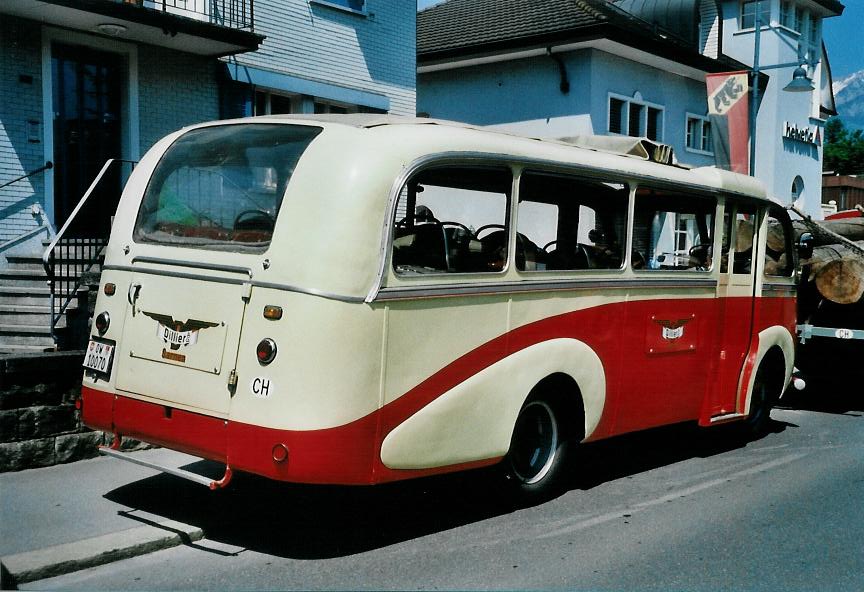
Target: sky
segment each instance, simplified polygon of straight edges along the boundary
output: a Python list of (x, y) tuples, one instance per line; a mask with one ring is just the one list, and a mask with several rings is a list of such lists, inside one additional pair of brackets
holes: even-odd
[(851, 74), (864, 69), (864, 46), (860, 41), (862, 30), (864, 26), (864, 0), (844, 0), (845, 10), (841, 16), (827, 19), (823, 22), (823, 39), (827, 49), (828, 55), (834, 82), (841, 80)]
[[(864, 69), (864, 46), (859, 39), (864, 28), (864, 0), (842, 0), (846, 7), (843, 14), (839, 17), (833, 17), (825, 20), (823, 26), (823, 36), (827, 49), (834, 81), (838, 81), (851, 74)], [(444, 0), (417, 0), (418, 10), (440, 3)]]

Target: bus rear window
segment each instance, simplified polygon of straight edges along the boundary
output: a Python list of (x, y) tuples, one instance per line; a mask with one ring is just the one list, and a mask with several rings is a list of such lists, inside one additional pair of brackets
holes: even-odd
[(299, 158), (322, 129), (313, 127), (267, 124), (211, 126), (191, 131), (174, 142), (165, 153), (155, 169), (146, 191), (138, 214), (134, 235), (135, 240), (197, 248), (262, 251), (269, 245), (281, 201)]

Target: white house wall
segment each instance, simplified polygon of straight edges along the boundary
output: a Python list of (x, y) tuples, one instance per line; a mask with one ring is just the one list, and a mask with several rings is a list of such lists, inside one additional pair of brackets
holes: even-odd
[[(40, 54), (41, 39), (38, 25), (11, 17), (0, 18), (0, 186), (45, 164), (41, 140), (42, 120), (42, 77)], [(44, 192), (44, 174), (40, 174), (0, 189), (0, 244), (39, 227), (40, 222), (31, 212), (31, 206), (35, 204), (41, 205)]]
[[(761, 97), (757, 119), (755, 175), (766, 184), (769, 193), (787, 204), (791, 203), (791, 189), (794, 179), (800, 176), (804, 182), (804, 191), (798, 203), (811, 215), (821, 219), (821, 195), (822, 143), (818, 145), (784, 138), (784, 130), (786, 121), (800, 128), (818, 129), (823, 141), (825, 121), (819, 118), (819, 92), (790, 93), (782, 90), (792, 79), (792, 75), (799, 58), (798, 52), (799, 34), (779, 26), (780, 9), (778, 0), (771, 0), (771, 23), (762, 27), (760, 38), (760, 67), (782, 64), (794, 64), (784, 68), (770, 68), (764, 72), (770, 77), (768, 85)], [(738, 27), (739, 2), (727, 2), (722, 3), (723, 19), (723, 50), (725, 54), (748, 65), (753, 65), (755, 36), (752, 30), (740, 31)], [(821, 67), (809, 72), (817, 89), (821, 86)]]
[(434, 117), (505, 129), (534, 137), (554, 138), (585, 134), (606, 134), (608, 127), (608, 109), (609, 93), (630, 97), (639, 92), (643, 101), (664, 107), (662, 140), (672, 145), (680, 161), (696, 166), (714, 164), (713, 157), (685, 151), (686, 113), (704, 114), (708, 111), (705, 86), (702, 82), (636, 63), (596, 49), (585, 49), (561, 55), (570, 85), (569, 94), (561, 93), (559, 67), (549, 56), (543, 56), (423, 73), (418, 76), (418, 111)]
[[(367, 0), (365, 14), (343, 10), (310, 0), (255, 0), (255, 31), (266, 36), (258, 51), (231, 57), (230, 62), (345, 88), (384, 95), (389, 98), (389, 110), (392, 114), (413, 116), (415, 112), (415, 92), (416, 4), (408, 1), (380, 0)], [(317, 97), (324, 100), (337, 98), (322, 95)]]

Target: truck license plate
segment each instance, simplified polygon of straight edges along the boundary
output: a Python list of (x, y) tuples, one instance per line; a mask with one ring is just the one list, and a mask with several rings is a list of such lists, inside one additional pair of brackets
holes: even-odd
[(90, 339), (83, 363), (85, 368), (101, 373), (106, 374), (110, 372), (115, 345), (112, 343), (108, 343)]

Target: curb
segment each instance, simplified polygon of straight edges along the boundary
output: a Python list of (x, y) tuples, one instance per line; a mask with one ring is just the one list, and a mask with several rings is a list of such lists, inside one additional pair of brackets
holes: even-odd
[(109, 563), (200, 540), (204, 534), (200, 528), (169, 520), (88, 539), (8, 556), (0, 558), (1, 590), (14, 589), (19, 584), (53, 577)]

